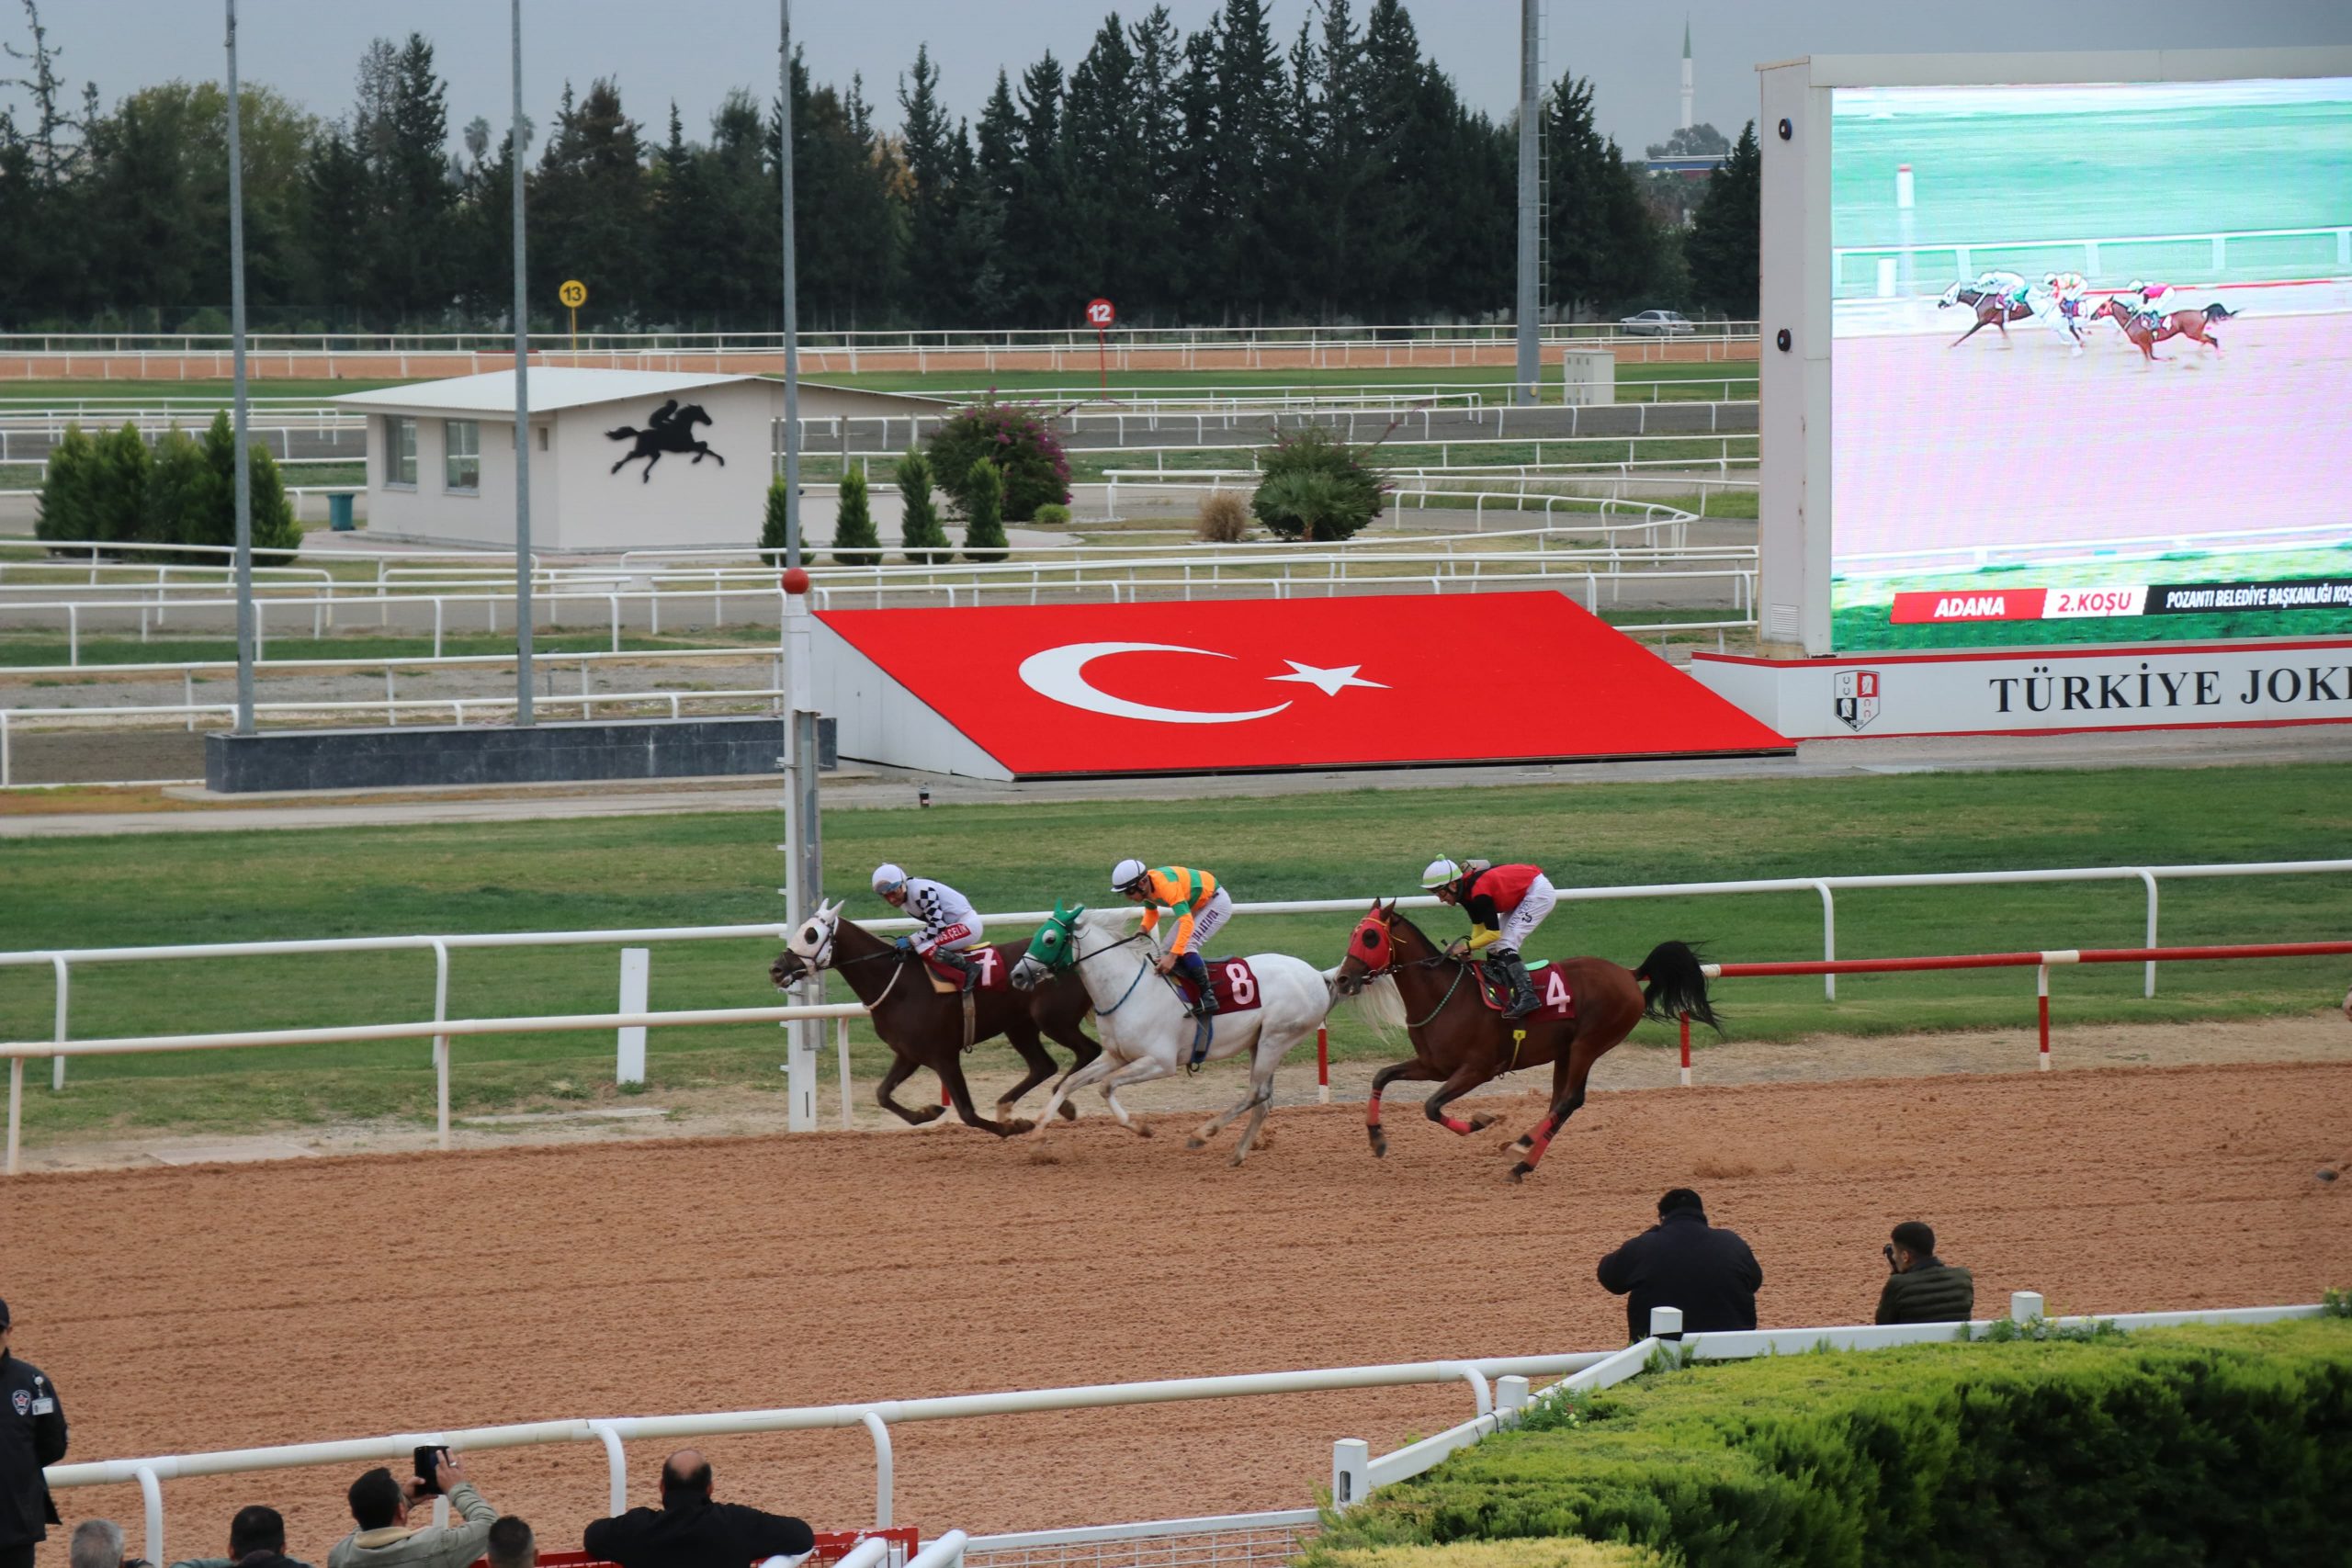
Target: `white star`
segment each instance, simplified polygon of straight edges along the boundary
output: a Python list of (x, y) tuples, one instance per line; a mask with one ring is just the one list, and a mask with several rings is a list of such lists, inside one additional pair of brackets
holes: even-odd
[(1357, 674), (1360, 665), (1328, 668), (1320, 668), (1284, 659), (1293, 673), (1267, 678), (1273, 682), (1293, 682), (1312, 684), (1328, 695), (1336, 695), (1341, 689), (1351, 686), (1387, 690), (1385, 684), (1360, 678)]

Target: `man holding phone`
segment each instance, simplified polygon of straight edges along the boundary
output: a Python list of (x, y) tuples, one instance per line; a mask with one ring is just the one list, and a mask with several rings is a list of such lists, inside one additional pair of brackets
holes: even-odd
[(1936, 1256), (1935, 1232), (1923, 1222), (1912, 1221), (1894, 1225), (1890, 1244), (1882, 1248), (1891, 1271), (1883, 1290), (1874, 1322), (1881, 1325), (1967, 1322), (1973, 1317), (1973, 1279), (1969, 1269), (1948, 1265)]
[[(328, 1568), (465, 1568), (481, 1554), (498, 1512), (478, 1494), (461, 1462), (447, 1449), (418, 1449), (413, 1459), (418, 1474), (403, 1484), (388, 1469), (378, 1466), (354, 1482), (346, 1495), (356, 1529), (329, 1551)], [(431, 1524), (410, 1526), (410, 1508), (435, 1495), (447, 1496), (464, 1522), (445, 1527)]]

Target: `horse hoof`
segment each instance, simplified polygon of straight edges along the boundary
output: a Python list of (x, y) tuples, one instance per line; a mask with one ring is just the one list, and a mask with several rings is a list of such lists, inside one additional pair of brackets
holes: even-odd
[(914, 1118), (913, 1124), (919, 1125), (926, 1124), (937, 1119), (944, 1113), (945, 1108), (934, 1105), (927, 1107)]
[(1187, 1138), (1186, 1146), (1188, 1150), (1197, 1150), (1206, 1146), (1208, 1139), (1198, 1135), (1193, 1135)]
[(1020, 1135), (1033, 1132), (1036, 1125), (1034, 1122), (1024, 1119), (1012, 1119), (1001, 1122), (1003, 1131), (1001, 1135), (1009, 1137)]
[(1075, 1122), (1079, 1116), (1074, 1105), (1066, 1101), (1059, 1108), (1058, 1114), (1064, 1121)]
[(1514, 1150), (1524, 1152), (1532, 1149), (1533, 1145), (1532, 1136), (1524, 1134), (1507, 1146), (1507, 1150)]
[(1531, 1174), (1533, 1168), (1525, 1161), (1521, 1161), (1513, 1165), (1509, 1173), (1508, 1179), (1514, 1184), (1521, 1183), (1527, 1175)]
[(1155, 1135), (1151, 1127), (1139, 1121), (1133, 1123), (1133, 1131), (1138, 1138), (1150, 1139)]
[(1473, 1116), (1470, 1124), (1471, 1131), (1475, 1133), (1485, 1129), (1500, 1119), (1498, 1115), (1487, 1113), (1480, 1113)]
[(1384, 1158), (1388, 1151), (1388, 1145), (1385, 1137), (1375, 1135), (1370, 1142), (1370, 1151), (1375, 1158)]
[(1246, 1153), (1242, 1151), (1237, 1151), (1228, 1162), (1230, 1167), (1238, 1168), (1243, 1164), (1246, 1157)]

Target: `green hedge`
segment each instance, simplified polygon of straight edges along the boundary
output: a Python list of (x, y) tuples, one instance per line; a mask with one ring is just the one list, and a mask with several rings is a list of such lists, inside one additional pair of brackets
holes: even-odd
[(1577, 1539), (1549, 1539), (1459, 1542), (1444, 1545), (1402, 1545), (1359, 1547), (1318, 1552), (1320, 1568), (1656, 1568), (1663, 1561), (1653, 1551), (1623, 1543), (1603, 1543)]
[(2352, 1323), (2312, 1321), (1799, 1356), (1696, 1366), (1642, 1378), (1467, 1450), (1419, 1479), (1385, 1490), (1336, 1523), (1309, 1556), (1326, 1562), (1352, 1547), (1563, 1535), (1635, 1542), (1697, 1568), (1756, 1565), (2269, 1563), (2344, 1562), (2352, 1549)]

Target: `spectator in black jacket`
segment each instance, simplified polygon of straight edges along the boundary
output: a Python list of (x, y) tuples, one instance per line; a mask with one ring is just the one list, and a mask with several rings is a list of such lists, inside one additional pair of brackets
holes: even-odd
[(1750, 1329), (1757, 1327), (1755, 1294), (1762, 1283), (1762, 1271), (1748, 1246), (1736, 1233), (1709, 1226), (1699, 1194), (1681, 1187), (1666, 1192), (1657, 1202), (1658, 1223), (1602, 1258), (1597, 1271), (1600, 1283), (1613, 1294), (1626, 1295), (1629, 1337), (1635, 1342), (1648, 1335), (1652, 1308), (1666, 1306), (1681, 1310), (1685, 1333)]
[(768, 1514), (750, 1506), (714, 1501), (712, 1467), (699, 1451), (689, 1449), (672, 1454), (664, 1464), (661, 1480), (662, 1508), (636, 1508), (619, 1517), (597, 1520), (587, 1527), (583, 1544), (590, 1556), (628, 1568), (710, 1568), (717, 1564), (748, 1564), (776, 1555), (800, 1556), (816, 1544), (811, 1528), (800, 1518)]
[(68, 1448), (68, 1427), (57, 1389), (38, 1368), (14, 1356), (10, 1344), (11, 1319), (6, 1303), (0, 1300), (0, 1568), (31, 1568), (37, 1544), (47, 1538), (47, 1525), (62, 1523), (43, 1475), (44, 1468), (62, 1459)]
[(283, 1517), (277, 1509), (259, 1504), (242, 1507), (231, 1521), (226, 1557), (188, 1559), (173, 1564), (171, 1568), (310, 1568), (307, 1564), (285, 1555), (286, 1536)]
[(1973, 1284), (1971, 1270), (1943, 1263), (1935, 1254), (1936, 1235), (1927, 1224), (1914, 1221), (1894, 1226), (1891, 1244), (1883, 1249), (1891, 1272), (1883, 1288), (1874, 1321), (1881, 1325), (1968, 1322), (1973, 1317)]

